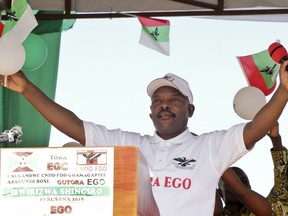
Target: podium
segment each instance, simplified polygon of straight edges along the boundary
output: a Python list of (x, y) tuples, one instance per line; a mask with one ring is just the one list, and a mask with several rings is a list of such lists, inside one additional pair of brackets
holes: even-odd
[(138, 214), (140, 216), (160, 216), (160, 214), (152, 192), (148, 168), (146, 160), (140, 151), (138, 151), (136, 147), (114, 147), (115, 153), (116, 154), (114, 172), (117, 177), (114, 181), (114, 190), (115, 194), (114, 199), (114, 215), (121, 216), (133, 216)]
[(58, 147), (44, 148), (16, 148), (0, 149), (0, 161), (1, 165), (0, 182), (1, 201), (0, 215), (9, 213), (10, 216), (29, 215), (29, 216), (50, 215), (60, 215), (79, 216), (87, 214), (91, 215), (112, 216), (159, 216), (160, 214), (156, 203), (153, 196), (147, 164), (145, 159), (137, 147), (133, 146), (97, 147), (83, 147), (67, 146), (67, 148)]

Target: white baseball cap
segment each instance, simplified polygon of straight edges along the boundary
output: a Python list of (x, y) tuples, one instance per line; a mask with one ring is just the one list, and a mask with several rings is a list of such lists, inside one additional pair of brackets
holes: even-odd
[(169, 73), (164, 76), (165, 77), (155, 79), (148, 85), (147, 90), (148, 95), (151, 97), (157, 89), (164, 86), (168, 86), (172, 87), (176, 89), (183, 95), (189, 99), (190, 104), (193, 104), (193, 96), (189, 86), (188, 82), (182, 78), (174, 74), (170, 73)]

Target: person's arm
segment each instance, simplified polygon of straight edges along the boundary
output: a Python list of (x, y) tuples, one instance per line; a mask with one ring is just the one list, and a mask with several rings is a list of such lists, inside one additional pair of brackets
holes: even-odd
[(220, 195), (219, 195), (217, 190), (216, 189), (215, 198), (215, 206), (213, 216), (221, 216), (223, 212), (223, 205)]
[(287, 102), (288, 98), (288, 73), (286, 70), (286, 66), (288, 65), (288, 61), (285, 61), (280, 67), (279, 73), (280, 79), (280, 83), (277, 89), (274, 94), (271, 98), (269, 102), (265, 105), (263, 107), (255, 116), (252, 121), (251, 121), (245, 125), (243, 135), (245, 144), (247, 149), (252, 148), (256, 142), (263, 138), (266, 134), (273, 126), (280, 116)]
[(270, 216), (272, 215), (271, 204), (268, 199), (264, 197), (256, 192), (250, 189), (242, 183), (240, 179), (236, 173), (230, 168), (228, 168), (224, 173), (221, 178), (233, 191), (236, 195), (247, 208), (256, 215), (267, 216), (265, 215)]
[(271, 141), (273, 146), (272, 151), (281, 151), (283, 148), (281, 136), (279, 132), (279, 124), (277, 121), (272, 128), (268, 131), (267, 136), (269, 136), (269, 137)]
[[(47, 96), (37, 87), (33, 83), (28, 80), (22, 71), (16, 73), (7, 77), (6, 87), (10, 89), (23, 95), (39, 112), (47, 121), (59, 130), (68, 136), (76, 140), (80, 143), (85, 143), (85, 137), (83, 121), (77, 117), (74, 113), (56, 103)], [(0, 85), (4, 87), (4, 76), (0, 75)]]
[(274, 126), (267, 134), (270, 138), (274, 147), (271, 150), (271, 155), (273, 160), (274, 168), (274, 185), (270, 192), (268, 196), (268, 198), (271, 202), (275, 202), (275, 203), (279, 201), (287, 200), (287, 195), (286, 197), (287, 192), (286, 187), (287, 189), (287, 184), (288, 180), (287, 175), (287, 165), (288, 167), (287, 158), (287, 150), (282, 144), (281, 135), (280, 137), (279, 129), (279, 125), (277, 121)]

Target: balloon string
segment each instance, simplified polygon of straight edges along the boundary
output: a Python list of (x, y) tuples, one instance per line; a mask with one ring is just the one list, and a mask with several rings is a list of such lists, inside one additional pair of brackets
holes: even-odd
[(4, 87), (7, 87), (7, 76), (5, 74), (4, 79)]

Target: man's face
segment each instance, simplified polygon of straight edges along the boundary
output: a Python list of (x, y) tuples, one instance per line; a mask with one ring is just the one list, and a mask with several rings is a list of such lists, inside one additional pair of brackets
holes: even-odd
[(151, 100), (152, 102), (150, 108), (151, 112), (150, 116), (153, 122), (156, 129), (158, 135), (164, 139), (169, 139), (178, 135), (184, 131), (187, 127), (188, 118), (192, 116), (194, 111), (194, 106), (190, 104), (188, 99), (184, 96), (176, 89), (172, 87), (165, 86), (156, 90), (152, 96)]

